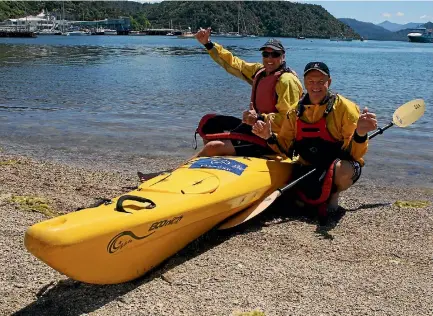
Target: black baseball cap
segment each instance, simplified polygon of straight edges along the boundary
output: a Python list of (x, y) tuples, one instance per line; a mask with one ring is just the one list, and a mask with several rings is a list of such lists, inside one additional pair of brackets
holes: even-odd
[(307, 64), (304, 69), (304, 77), (309, 71), (314, 70), (315, 70), (319, 71), (324, 74), (330, 76), (330, 72), (328, 67), (325, 63), (321, 62), (311, 62)]
[(266, 48), (270, 48), (276, 51), (282, 51), (283, 53), (285, 52), (285, 48), (284, 47), (280, 41), (276, 39), (269, 39), (260, 49), (260, 51), (264, 50)]

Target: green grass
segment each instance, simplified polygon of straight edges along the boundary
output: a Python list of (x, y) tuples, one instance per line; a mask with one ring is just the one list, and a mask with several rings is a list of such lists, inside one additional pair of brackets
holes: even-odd
[(248, 312), (242, 312), (234, 314), (234, 316), (266, 316), (265, 313), (264, 313), (260, 311), (252, 311)]
[(393, 204), (401, 208), (423, 208), (429, 205), (431, 203), (427, 201), (397, 201)]
[(24, 211), (35, 212), (43, 214), (49, 217), (53, 217), (57, 215), (49, 206), (48, 202), (46, 199), (33, 196), (12, 196), (9, 200), (9, 201), (18, 205), (20, 209)]
[(10, 160), (4, 161), (0, 161), (0, 166), (13, 165), (20, 164), (21, 162), (17, 160), (12, 159)]

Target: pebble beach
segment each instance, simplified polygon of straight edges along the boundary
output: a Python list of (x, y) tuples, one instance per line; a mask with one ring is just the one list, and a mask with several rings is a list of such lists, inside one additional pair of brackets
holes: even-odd
[[(277, 203), (273, 208), (249, 222), (234, 229), (225, 231), (212, 230), (141, 278), (122, 284), (105, 286), (86, 284), (65, 277), (31, 255), (23, 245), (24, 233), (28, 226), (48, 218), (87, 207), (104, 198), (111, 198), (130, 191), (139, 184), (136, 174), (139, 166), (132, 166), (128, 171), (111, 168), (100, 169), (89, 164), (80, 166), (52, 161), (43, 161), (2, 151), (0, 155), (0, 214), (1, 218), (0, 239), (2, 254), (0, 258), (0, 314), (7, 315), (308, 315), (432, 315), (431, 294), (433, 290), (433, 189), (426, 187), (406, 187), (397, 182), (387, 185), (373, 179), (362, 178), (342, 196), (340, 203), (344, 211), (325, 227), (319, 227), (316, 220), (286, 209), (284, 203)], [(150, 173), (175, 167), (182, 162), (181, 158), (154, 157), (142, 160)]]

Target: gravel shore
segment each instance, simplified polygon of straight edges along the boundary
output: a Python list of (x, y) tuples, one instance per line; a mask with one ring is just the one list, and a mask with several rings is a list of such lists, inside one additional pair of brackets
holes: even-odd
[[(268, 315), (433, 315), (432, 293), (433, 285), (433, 188), (405, 187), (403, 183), (393, 183), (386, 186), (363, 178), (343, 195), (340, 204), (347, 211), (325, 228), (320, 229), (314, 220), (285, 212), (282, 203), (245, 225), (230, 231), (210, 231), (144, 277), (124, 284), (104, 286), (84, 284), (65, 277), (38, 260), (24, 248), (23, 239), (26, 227), (47, 218), (47, 211), (57, 215), (90, 206), (102, 198), (110, 198), (129, 191), (138, 185), (136, 165), (128, 171), (74, 166), (70, 164), (41, 161), (0, 152), (0, 214), (1, 218), (0, 239), (0, 315), (237, 315), (242, 312), (260, 311)], [(155, 158), (141, 161), (151, 172), (176, 167), (182, 159)], [(24, 209), (15, 196), (38, 197), (41, 207), (40, 213)], [(425, 201), (428, 206), (402, 207), (395, 201)]]

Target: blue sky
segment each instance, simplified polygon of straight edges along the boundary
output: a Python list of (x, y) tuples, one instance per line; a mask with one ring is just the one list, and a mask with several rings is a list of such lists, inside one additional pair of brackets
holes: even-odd
[(366, 22), (371, 22), (376, 24), (387, 20), (394, 23), (403, 24), (411, 22), (420, 23), (425, 23), (429, 21), (433, 21), (433, 1), (349, 1), (295, 1), (297, 2), (317, 4), (322, 6), (330, 13), (337, 18), (352, 18)]

